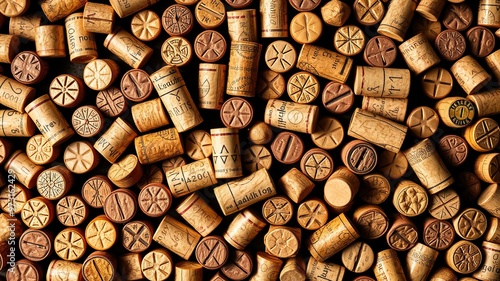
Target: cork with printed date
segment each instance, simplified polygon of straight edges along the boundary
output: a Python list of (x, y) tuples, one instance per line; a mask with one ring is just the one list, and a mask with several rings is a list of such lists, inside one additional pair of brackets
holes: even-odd
[(134, 140), (134, 144), (140, 164), (149, 164), (157, 162), (181, 155), (184, 153), (183, 144), (179, 133), (176, 128), (170, 128), (137, 137)]
[(170, 190), (174, 199), (218, 183), (217, 181), (212, 163), (209, 158), (205, 158), (194, 162), (180, 166), (165, 172), (165, 176)]
[(352, 59), (340, 54), (325, 48), (304, 43), (298, 57), (296, 67), (300, 69), (330, 80), (341, 83), (345, 83), (350, 74), (353, 63)]
[(407, 133), (408, 127), (395, 122), (367, 111), (357, 108), (352, 115), (347, 134), (352, 137), (369, 142), (373, 144), (395, 153), (399, 152)]
[(276, 189), (272, 179), (268, 172), (264, 167), (248, 176), (234, 181), (229, 182), (214, 189), (214, 193), (224, 215), (229, 215), (245, 208), (253, 204), (273, 196), (276, 195)]

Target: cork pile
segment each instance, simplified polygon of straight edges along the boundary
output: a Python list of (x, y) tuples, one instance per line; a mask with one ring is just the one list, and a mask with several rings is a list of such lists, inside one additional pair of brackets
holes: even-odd
[(500, 1), (496, 0), (258, 0), (179, 0), (173, 1), (117, 0), (90, 2), (83, 0), (44, 0), (37, 4), (28, 0), (6, 0), (0, 4), (0, 174), (0, 280), (108, 281), (129, 280), (250, 280), (255, 281), (322, 280), (389, 281), (420, 280), (447, 281), (500, 280), (500, 119), (500, 52), (495, 38), (500, 37)]

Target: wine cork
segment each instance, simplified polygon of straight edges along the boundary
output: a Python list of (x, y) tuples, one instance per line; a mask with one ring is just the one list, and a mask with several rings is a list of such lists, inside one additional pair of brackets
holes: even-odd
[(64, 276), (68, 280), (83, 281), (82, 270), (82, 264), (74, 262), (62, 260), (52, 260), (49, 265), (47, 269), (46, 278), (47, 281), (56, 281), (60, 280), (60, 276)]
[(54, 219), (55, 215), (55, 211), (53, 202), (43, 197), (39, 196), (34, 198), (29, 199), (25, 204), (21, 212), (21, 218), (23, 222), (27, 227), (35, 229), (42, 229), (50, 225)]
[(434, 271), (436, 272), (434, 272), (430, 277), (430, 281), (456, 281), (458, 280), (453, 270), (452, 271), (449, 267), (443, 266)]
[(430, 273), (439, 253), (439, 252), (421, 243), (417, 243), (413, 248), (409, 250), (406, 256), (406, 268), (407, 278), (410, 280), (426, 280)]
[(408, 180), (401, 180), (397, 185), (393, 198), (393, 204), (398, 212), (408, 217), (414, 217), (419, 215), (426, 211), (429, 202), (429, 198), (424, 188), (412, 181)]
[(399, 47), (404, 59), (411, 71), (418, 75), (427, 70), (431, 68), (440, 62), (440, 60), (433, 48), (423, 33), (420, 33), (415, 36), (403, 42)]
[[(229, 63), (228, 69), (226, 93), (233, 96), (251, 97), (255, 96), (257, 81), (259, 60), (262, 48), (262, 45), (258, 43), (247, 41), (232, 41), (230, 46)], [(275, 0), (278, 1), (282, 0)]]
[(492, 77), (488, 73), (472, 56), (468, 55), (463, 57), (457, 61), (452, 65), (450, 69), (457, 82), (461, 87), (468, 95), (473, 94), (477, 92), (490, 81)]
[(388, 249), (381, 251), (376, 254), (376, 261), (373, 270), (377, 281), (405, 281), (407, 280), (404, 273), (403, 268), (396, 252), (392, 249)]
[(472, 276), (480, 280), (500, 280), (500, 244), (493, 243), (484, 241), (482, 243), (482, 249), (484, 257), (483, 258), (483, 263), (478, 271), (474, 272)]
[[(290, 258), (296, 256), (301, 245), (301, 240), (302, 236), (301, 229), (299, 228), (283, 226), (270, 225), (268, 232), (265, 234), (264, 238), (265, 252), (279, 258)], [(282, 240), (285, 243), (281, 243)]]
[(352, 140), (343, 147), (341, 151), (341, 158), (344, 165), (352, 172), (358, 175), (364, 175), (370, 173), (376, 167), (377, 161), (377, 153), (374, 146), (364, 141), (358, 140)]
[(56, 58), (61, 58), (66, 56), (66, 47), (64, 29), (63, 25), (43, 25), (36, 27), (35, 32), (36, 33), (35, 38), (36, 53), (41, 57)]
[[(201, 237), (201, 235), (190, 227), (178, 221), (172, 217), (168, 215), (166, 215), (161, 222), (153, 236), (153, 240), (157, 242), (161, 245), (182, 258), (186, 260), (190, 257), (198, 243)], [(172, 235), (172, 233), (176, 233), (176, 235)]]
[(412, 248), (418, 241), (418, 230), (414, 223), (407, 217), (400, 214), (393, 216), (395, 217), (392, 225), (388, 231), (386, 235), (386, 241), (389, 246), (393, 249), (399, 251), (406, 251)]
[(296, 168), (292, 168), (282, 176), (279, 180), (279, 184), (282, 190), (293, 202), (298, 203), (304, 200), (304, 199), (313, 189), (315, 185), (306, 175)]
[(303, 45), (297, 59), (296, 67), (299, 69), (310, 72), (321, 77), (340, 83), (345, 83), (350, 73), (354, 61), (350, 58), (325, 48), (308, 44), (303, 44)]
[(261, 20), (260, 24), (261, 28), (261, 38), (271, 38), (288, 37), (288, 22), (287, 18), (288, 14), (287, 9), (287, 1), (283, 0), (264, 0), (260, 2), (259, 11)]
[(372, 113), (358, 108), (356, 108), (351, 118), (347, 134), (352, 137), (369, 142), (390, 151), (398, 153), (407, 134), (408, 127)]
[(243, 250), (258, 234), (266, 225), (265, 221), (258, 217), (249, 209), (246, 209), (236, 215), (228, 227), (223, 236), (226, 241), (234, 247), (239, 250)]
[(477, 202), (479, 206), (480, 206), (494, 216), (500, 218), (500, 189), (498, 186), (498, 184), (494, 183), (495, 184), (490, 184), (481, 194)]
[(40, 26), (42, 17), (39, 15), (24, 15), (22, 16), (11, 17), (9, 21), (9, 34), (16, 35), (22, 38), (27, 39), (31, 41), (35, 41), (36, 27)]
[(405, 119), (407, 108), (408, 103), (408, 99), (404, 98), (396, 98), (374, 97), (364, 95), (362, 102), (362, 109), (371, 112), (375, 114), (397, 122), (403, 123)]
[(216, 178), (234, 178), (243, 176), (239, 142), (238, 129), (230, 128), (219, 128), (217, 129), (211, 129), (210, 131), (213, 149), (212, 150), (212, 155), (215, 173)]
[(481, 26), (491, 27), (496, 28), (500, 28), (500, 10), (498, 10), (498, 2), (494, 0), (480, 0), (479, 3), (478, 15), (477, 24)]
[(52, 200), (57, 200), (62, 198), (72, 187), (74, 180), (73, 175), (65, 166), (61, 165), (57, 165), (45, 170), (41, 172), (37, 178), (37, 189), (40, 195), (47, 199)]
[(133, 120), (136, 127), (142, 133), (156, 129), (165, 126), (169, 124), (169, 120), (166, 112), (163, 106), (160, 98), (154, 99), (139, 103), (131, 107), (131, 111)]
[(343, 208), (347, 206), (353, 202), (354, 197), (359, 190), (360, 182), (356, 175), (350, 171), (347, 167), (338, 167), (329, 178), (326, 182), (324, 188), (324, 198), (326, 203), (331, 207), (335, 209)]
[(256, 257), (256, 262), (254, 272), (249, 280), (252, 281), (274, 281), (278, 280), (279, 275), (283, 262), (282, 260), (276, 257), (264, 252), (257, 252)]
[(95, 251), (88, 256), (84, 261), (82, 267), (82, 274), (85, 280), (97, 280), (110, 281), (115, 280), (116, 274), (116, 260), (115, 256), (110, 253), (101, 251)]
[[(24, 205), (31, 197), (31, 191), (21, 184), (16, 184), (9, 186), (4, 184), (4, 186), (0, 192), (0, 208), (6, 213), (14, 212), (12, 214), (20, 214)], [(14, 202), (11, 200), (14, 199)]]
[[(95, 59), (87, 64), (84, 69), (83, 74), (83, 78), (86, 85), (91, 89), (97, 91), (101, 91), (105, 90), (110, 87), (112, 83), (116, 80), (119, 74), (120, 70), (119, 66), (114, 60), (110, 59)], [(113, 87), (109, 88), (113, 90)]]
[(0, 137), (32, 137), (35, 133), (35, 125), (31, 118), (30, 118), (28, 114), (19, 112), (14, 110), (0, 110)]
[(142, 68), (147, 62), (153, 53), (153, 50), (144, 43), (131, 34), (127, 31), (121, 28), (117, 28), (107, 36), (104, 42), (104, 46), (123, 61), (131, 67), (135, 69)]
[(15, 175), (15, 179), (25, 186), (30, 189), (34, 187), (36, 183), (37, 179), (39, 175), (44, 169), (43, 167), (35, 164), (30, 160), (26, 153), (21, 150), (17, 150), (11, 154), (4, 167), (6, 171)]
[(241, 10), (227, 11), (227, 20), (228, 30), (229, 36), (231, 41), (245, 41), (256, 42), (258, 41), (257, 30), (257, 14), (255, 9), (245, 9)]
[(323, 263), (324, 261), (343, 249), (360, 237), (357, 231), (347, 217), (343, 213), (333, 219), (325, 225), (313, 233), (308, 240), (308, 244), (307, 247), (313, 258)]
[(114, 163), (126, 149), (129, 145), (134, 139), (138, 135), (129, 124), (119, 117), (111, 124), (111, 125), (106, 132), (103, 133), (100, 137), (94, 144), (94, 148), (107, 160), (111, 163)]
[[(85, 236), (87, 244), (95, 250), (102, 251), (108, 250), (110, 248), (114, 245), (117, 239), (118, 235), (118, 231), (116, 226), (103, 214), (97, 216), (88, 223), (85, 230)], [(106, 235), (98, 235), (101, 233), (106, 233)]]
[(301, 104), (282, 100), (270, 99), (267, 103), (265, 111), (264, 122), (275, 127), (288, 130), (310, 134), (315, 132), (319, 116), (319, 108), (314, 105)]
[(466, 240), (475, 240), (481, 237), (487, 228), (487, 217), (479, 209), (473, 208), (467, 208), (459, 214), (452, 219), (453, 225), (456, 233), (462, 238)]
[(499, 144), (500, 140), (500, 132), (498, 123), (494, 119), (485, 117), (478, 120), (472, 124), (466, 127), (463, 133), (464, 137), (473, 149), (479, 152), (485, 152), (492, 151)]
[(83, 12), (83, 23), (84, 29), (88, 32), (108, 34), (112, 33), (115, 23), (116, 18), (113, 7), (110, 5), (100, 3), (90, 2), (86, 2)]
[(446, 3), (446, 0), (424, 0), (419, 2), (415, 12), (417, 12), (423, 17), (430, 21), (435, 22), (437, 21)]
[(132, 186), (136, 184), (140, 180), (143, 175), (143, 169), (137, 158), (134, 154), (129, 154), (116, 161), (109, 169), (107, 175), (110, 181), (115, 185), (121, 188), (127, 188)]
[(428, 139), (424, 139), (407, 150), (404, 153), (410, 165), (417, 175), (422, 184), (430, 194), (434, 194), (446, 188), (454, 182), (453, 178), (437, 152), (432, 142)]
[(468, 126), (472, 121), (474, 117), (475, 113), (475, 109), (472, 103), (467, 99), (460, 97), (448, 97), (438, 101), (435, 106), (435, 109), (439, 115), (442, 122), (449, 127), (454, 128), (462, 128)]
[(83, 17), (83, 13), (75, 13), (68, 16), (65, 20), (65, 24), (70, 61), (74, 63), (86, 63), (98, 57), (97, 48), (95, 40), (93, 33), (89, 32), (84, 29)]
[(415, 9), (417, 8), (417, 2), (419, 1), (413, 0), (408, 1), (406, 0), (396, 0), (390, 2), (388, 9), (377, 30), (378, 33), (384, 35), (393, 39), (402, 43), (413, 17)]
[(483, 181), (489, 183), (500, 183), (500, 174), (499, 169), (500, 169), (499, 165), (500, 161), (500, 153), (488, 153), (486, 154), (480, 154), (477, 158), (474, 164), (474, 171), (478, 178)]
[(251, 124), (248, 128), (248, 139), (253, 143), (259, 145), (264, 145), (270, 143), (273, 138), (273, 132), (270, 126), (264, 122), (262, 121), (256, 121), (255, 123)]
[(273, 181), (268, 172), (264, 167), (246, 177), (238, 179), (217, 187), (214, 189), (214, 193), (224, 215), (229, 215), (245, 208), (253, 204), (273, 196), (276, 195), (276, 190)]
[(344, 266), (339, 265), (332, 263), (328, 263), (320, 262), (311, 257), (308, 262), (307, 266), (306, 273), (307, 280), (316, 281), (328, 281), (343, 280), (344, 275), (346, 270)]
[(477, 270), (480, 266), (482, 264), (483, 256), (478, 246), (469, 241), (461, 240), (454, 244), (446, 251), (445, 256), (445, 260), (447, 264), (451, 269), (460, 274), (469, 274)]
[(19, 51), (20, 41), (18, 36), (16, 35), (12, 35), (0, 34), (0, 62), (3, 63), (11, 63), (14, 58)]
[(322, 18), (327, 24), (338, 27), (343, 26), (349, 17), (351, 10), (350, 6), (342, 1), (338, 0), (332, 0), (328, 2), (321, 8), (321, 12)]
[(357, 273), (361, 273), (367, 271), (372, 265), (374, 261), (374, 253), (371, 247), (367, 244), (363, 242), (355, 242), (350, 245), (342, 251), (342, 261), (344, 265), (349, 271)]
[(376, 239), (383, 236), (386, 232), (389, 226), (389, 220), (382, 208), (376, 205), (362, 205), (355, 210), (353, 214), (353, 220), (356, 225), (361, 237), (368, 239)]
[(477, 116), (481, 117), (493, 115), (500, 113), (500, 91), (496, 89), (491, 90), (467, 96), (467, 99), (471, 101), (475, 105)]
[(113, 8), (120, 18), (123, 18), (133, 14), (159, 2), (159, 0), (151, 0), (147, 1), (135, 0), (122, 1), (118, 0), (111, 0), (110, 3)]
[(203, 268), (200, 264), (196, 262), (186, 261), (182, 261), (175, 264), (175, 272), (174, 277), (175, 277), (174, 281), (182, 281), (186, 280), (193, 281), (202, 281), (203, 279)]
[(279, 275), (280, 281), (304, 281), (306, 280), (306, 276), (305, 271), (306, 265), (303, 258), (301, 257), (294, 257), (296, 258), (291, 258), (287, 259)]
[(176, 128), (170, 128), (136, 137), (134, 140), (135, 147), (139, 161), (143, 165), (157, 162), (183, 154), (184, 150), (181, 138)]
[(204, 158), (204, 159), (193, 162), (189, 164), (178, 167), (165, 172), (165, 176), (169, 187), (173, 197), (177, 198), (215, 184), (217, 184), (217, 181), (212, 163), (208, 158)]
[(200, 124), (203, 120), (188, 90), (180, 72), (176, 66), (164, 66), (159, 70), (150, 75), (151, 80), (161, 99), (169, 115), (172, 122), (179, 132), (184, 132)]
[(43, 0), (40, 5), (45, 15), (50, 22), (54, 22), (64, 18), (67, 16), (83, 7), (87, 1), (85, 0), (77, 0), (73, 1), (61, 0)]
[(0, 74), (0, 104), (15, 110), (24, 114), (25, 110), (26, 104), (30, 102), (35, 98), (35, 94), (36, 90), (33, 88), (22, 84), (11, 78), (4, 76)]
[(45, 78), (48, 72), (48, 64), (39, 57), (35, 52), (29, 51), (22, 51), (17, 54), (12, 61), (10, 68), (14, 78), (19, 82), (28, 85), (39, 83), (41, 81)]
[(202, 130), (195, 130), (190, 132), (186, 138), (185, 143), (185, 149), (186, 153), (191, 159), (196, 160), (201, 160), (210, 157), (212, 153), (212, 145), (211, 138), (210, 134), (206, 131)]
[(194, 228), (199, 233), (204, 237), (208, 235), (222, 222), (222, 218), (196, 193), (192, 193), (192, 194), (182, 201), (176, 209), (180, 216)]
[(488, 221), (488, 227), (485, 234), (484, 239), (486, 241), (498, 244), (500, 244), (500, 219), (496, 217), (490, 217)]
[(500, 81), (500, 61), (499, 63), (500, 57), (500, 50), (498, 50), (485, 57), (485, 60), (493, 75), (497, 81)]
[(142, 254), (138, 253), (126, 253), (118, 257), (118, 263), (119, 271), (122, 277), (126, 280), (135, 281), (142, 280), (145, 278), (142, 272), (141, 267), (142, 259)]
[(74, 135), (74, 131), (72, 128), (64, 118), (64, 117), (50, 98), (49, 94), (45, 94), (33, 101), (25, 107), (26, 112), (34, 122), (37, 127), (51, 145), (56, 146), (62, 143)]
[(223, 104), (224, 94), (226, 83), (227, 66), (222, 64), (204, 63), (200, 63), (199, 67), (198, 86), (199, 95), (198, 108), (219, 110)]
[(54, 250), (57, 255), (62, 259), (69, 261), (75, 261), (83, 257), (87, 248), (87, 245), (85, 241), (84, 232), (82, 229), (74, 227), (69, 227), (59, 232), (54, 241)]
[(410, 71), (406, 69), (387, 68), (375, 67), (357, 66), (354, 85), (354, 94), (371, 97), (388, 98), (407, 98), (410, 91)]

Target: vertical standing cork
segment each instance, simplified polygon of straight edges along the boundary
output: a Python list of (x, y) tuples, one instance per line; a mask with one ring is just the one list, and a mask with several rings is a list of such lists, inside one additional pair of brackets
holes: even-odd
[(111, 125), (106, 132), (104, 132), (94, 145), (94, 148), (107, 160), (111, 163), (115, 162), (137, 135), (137, 134), (130, 125), (121, 118), (117, 118)]
[(374, 273), (377, 280), (380, 281), (384, 280), (387, 281), (405, 281), (407, 280), (404, 273), (401, 263), (395, 250), (391, 249), (387, 249), (377, 253), (376, 258), (375, 266), (373, 268)]
[(406, 270), (407, 276), (409, 280), (427, 280), (427, 278), (430, 273), (439, 253), (439, 252), (421, 243), (417, 243), (413, 248), (408, 251), (406, 258)]
[(239, 135), (239, 130), (234, 128), (218, 128), (210, 130), (213, 149), (212, 150), (212, 155), (215, 173), (216, 178), (235, 178), (243, 176), (241, 158)]
[(384, 35), (400, 42), (404, 41), (404, 38), (412, 20), (418, 1), (414, 0), (395, 0), (390, 2), (388, 9), (377, 31), (380, 34)]
[(134, 139), (135, 148), (139, 161), (143, 165), (157, 162), (183, 154), (184, 150), (182, 140), (176, 128), (170, 128), (137, 137)]
[(418, 4), (416, 10), (419, 14), (425, 18), (430, 21), (435, 22), (437, 21), (446, 3), (446, 0), (421, 0)]
[(325, 48), (308, 44), (304, 44), (302, 47), (297, 59), (296, 67), (300, 69), (330, 80), (341, 83), (345, 83), (350, 73), (354, 61), (350, 58)]
[(471, 101), (474, 104), (477, 111), (477, 116), (482, 117), (486, 116), (493, 115), (500, 113), (500, 90), (498, 89), (491, 90), (467, 96), (467, 99)]
[(258, 69), (259, 61), (262, 45), (258, 43), (246, 41), (232, 41), (230, 46), (229, 65), (228, 69), (226, 93), (233, 96), (254, 97), (255, 95), (258, 74)]
[(19, 37), (16, 35), (12, 35), (0, 34), (0, 62), (3, 63), (11, 63), (13, 59), (19, 51), (20, 41), (19, 42)]
[(0, 75), (0, 104), (17, 111), (22, 113), (25, 112), (25, 108), (27, 103), (31, 102), (35, 97), (35, 89), (20, 83), (13, 79), (6, 76)]
[(56, 146), (73, 136), (75, 132), (65, 119), (64, 117), (52, 100), (48, 94), (45, 94), (28, 104), (25, 109), (41, 133), (45, 136), (47, 140), (52, 146)]
[(479, 197), (477, 202), (479, 206), (480, 206), (494, 216), (500, 218), (500, 189), (498, 183), (493, 183), (495, 184), (490, 184), (481, 194)]
[(357, 108), (354, 112), (351, 118), (347, 134), (352, 137), (369, 142), (373, 144), (395, 153), (399, 152), (407, 133), (408, 127), (395, 122), (367, 111)]
[(256, 42), (258, 41), (257, 30), (257, 24), (256, 19), (257, 17), (255, 9), (245, 9), (241, 10), (227, 11), (227, 19), (228, 31), (231, 41), (247, 41)]
[(217, 181), (212, 163), (208, 157), (185, 165), (177, 167), (165, 172), (165, 175), (168, 185), (173, 197), (176, 198), (183, 196), (196, 191), (212, 185), (217, 184)]
[(485, 154), (480, 154), (477, 158), (474, 164), (474, 171), (478, 178), (488, 183), (500, 183), (500, 176), (499, 167), (498, 163), (500, 163), (500, 153), (487, 153)]
[(36, 27), (40, 26), (41, 21), (42, 17), (39, 15), (30, 15), (28, 16), (24, 15), (22, 16), (11, 17), (9, 21), (9, 34), (16, 35), (23, 38), (27, 39), (31, 41), (35, 41), (35, 31)]
[(38, 176), (44, 169), (44, 167), (34, 164), (25, 153), (21, 150), (17, 150), (11, 154), (9, 158), (4, 167), (6, 171), (15, 175), (15, 179), (25, 186), (31, 189), (35, 186)]
[(226, 241), (234, 247), (239, 250), (243, 250), (246, 246), (250, 244), (251, 242), (266, 225), (266, 222), (262, 219), (258, 217), (249, 209), (246, 209), (236, 215), (233, 220), (227, 228), (223, 236)]
[(154, 99), (139, 103), (131, 107), (131, 111), (133, 120), (135, 125), (140, 132), (145, 132), (165, 126), (169, 124), (169, 120), (167, 114), (163, 105), (160, 98)]
[(113, 7), (110, 5), (92, 2), (86, 2), (83, 12), (83, 23), (84, 27), (87, 32), (100, 33), (109, 34), (113, 31), (115, 23), (115, 13)]
[(20, 113), (14, 110), (0, 110), (0, 136), (5, 137), (30, 137), (34, 135), (36, 127), (34, 123), (27, 113)]
[(227, 66), (222, 64), (204, 63), (200, 63), (199, 68), (198, 88), (199, 92), (198, 97), (199, 97), (198, 104), (199, 108), (208, 109), (212, 109), (219, 110), (223, 104), (224, 94), (226, 83)]
[(311, 257), (308, 262), (306, 272), (306, 276), (307, 280), (315, 281), (336, 280), (343, 280), (346, 269), (344, 266), (339, 265), (332, 263), (326, 263), (320, 262)]
[(322, 227), (314, 232), (309, 238), (307, 247), (313, 258), (321, 262), (323, 262), (346, 247), (357, 239), (359, 235), (357, 231), (347, 217), (342, 213)]
[(478, 25), (496, 28), (500, 28), (500, 12), (499, 5), (498, 1), (494, 0), (480, 0), (479, 5), (477, 23)]
[(222, 217), (217, 214), (197, 193), (193, 193), (182, 201), (176, 209), (180, 216), (187, 222), (197, 231), (204, 237), (210, 234), (222, 221)]
[(497, 81), (500, 81), (500, 50), (497, 50), (485, 57), (485, 60), (492, 73)]
[(164, 66), (164, 67), (150, 75), (150, 78), (169, 115), (172, 122), (179, 132), (184, 132), (200, 124), (203, 120), (187, 88), (184, 80), (180, 72), (176, 66)]
[(468, 55), (463, 57), (457, 61), (452, 65), (450, 69), (457, 82), (467, 94), (472, 94), (478, 91), (489, 82), (492, 78), (480, 64), (472, 56)]
[(187, 261), (195, 249), (201, 237), (200, 234), (188, 226), (168, 215), (166, 215), (161, 222), (154, 234), (153, 239), (161, 245)]
[(70, 61), (74, 63), (86, 63), (98, 57), (97, 48), (93, 33), (89, 32), (84, 29), (83, 22), (83, 13), (75, 13), (68, 16), (65, 20), (65, 24), (68, 46), (69, 53), (70, 57)]
[(36, 52), (40, 57), (57, 58), (61, 58), (66, 56), (66, 47), (64, 29), (63, 25), (42, 25), (35, 28), (35, 42)]
[(271, 38), (288, 37), (288, 32), (287, 7), (288, 5), (286, 0), (262, 0), (259, 7), (261, 22), (261, 38)]
[(454, 182), (453, 178), (437, 152), (432, 142), (428, 139), (424, 139), (407, 150), (404, 153), (410, 165), (417, 175), (422, 184), (430, 194), (434, 194), (446, 188)]
[(402, 123), (405, 119), (407, 108), (408, 103), (408, 99), (404, 98), (385, 98), (375, 97), (363, 96), (362, 105), (361, 109), (371, 112), (375, 114), (389, 119), (395, 121)]
[(292, 168), (279, 179), (279, 183), (281, 188), (284, 192), (293, 202), (298, 203), (302, 201), (313, 189), (315, 185), (306, 175), (296, 168)]
[(108, 35), (104, 41), (104, 47), (105, 47), (131, 67), (136, 69), (141, 68), (145, 65), (153, 53), (153, 50), (147, 45), (125, 30), (120, 28), (116, 28), (113, 32)]
[(472, 276), (480, 280), (500, 280), (500, 244), (490, 243), (492, 242), (483, 241), (482, 244), (483, 255), (484, 255), (483, 259), (483, 263), (481, 267), (478, 271), (474, 272)]
[(440, 62), (440, 60), (433, 48), (423, 33), (420, 33), (400, 44), (399, 49), (401, 52), (405, 61), (410, 69), (411, 70), (418, 75), (434, 66)]
[(47, 281), (56, 281), (61, 280), (59, 276), (63, 276), (66, 278), (65, 280), (83, 281), (82, 270), (82, 264), (63, 260), (52, 260), (49, 265), (47, 269), (46, 278)]
[(264, 122), (272, 126), (283, 129), (299, 132), (310, 134), (315, 132), (319, 116), (319, 108), (315, 105), (303, 104), (280, 100), (274, 99), (270, 99), (266, 106), (264, 117)]
[(278, 280), (279, 275), (280, 271), (283, 261), (280, 259), (264, 252), (257, 252), (256, 262), (253, 275), (248, 279), (251, 281), (274, 281)]
[(126, 17), (146, 8), (159, 2), (159, 0), (151, 0), (147, 1), (137, 0), (129, 0), (125, 1), (115, 0), (111, 0), (109, 1), (113, 8), (120, 18)]
[(45, 15), (50, 22), (54, 22), (64, 18), (74, 12), (83, 7), (88, 0), (74, 0), (70, 1), (66, 0), (43, 0), (40, 5)]
[(405, 69), (358, 66), (357, 65), (354, 84), (354, 94), (371, 97), (400, 98), (407, 98), (410, 91), (410, 80), (411, 75), (409, 70)]
[(253, 204), (273, 196), (276, 195), (276, 190), (272, 179), (265, 167), (260, 169), (246, 177), (233, 181), (227, 183), (217, 187), (214, 189), (214, 193), (224, 215), (229, 215), (245, 208)]
[(175, 264), (175, 275), (174, 273), (175, 278), (174, 281), (183, 281), (187, 280), (192, 281), (202, 281), (203, 279), (203, 268), (200, 264), (196, 262), (186, 261), (182, 261)]

